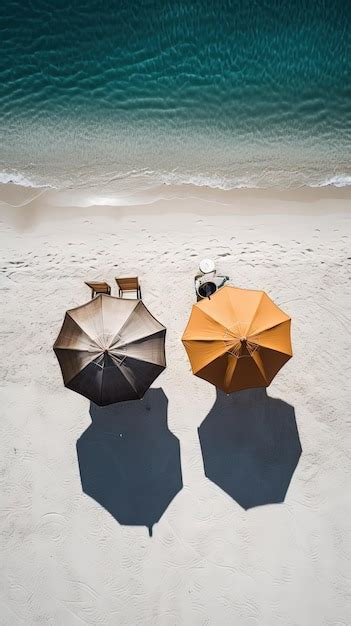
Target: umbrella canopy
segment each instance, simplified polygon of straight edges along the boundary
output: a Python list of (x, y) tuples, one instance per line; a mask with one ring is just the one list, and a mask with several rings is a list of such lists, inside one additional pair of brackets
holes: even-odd
[(67, 311), (60, 333), (54, 345), (54, 349), (60, 365), (65, 386), (81, 394), (100, 406), (122, 401), (141, 398), (152, 383), (166, 366), (164, 345), (166, 329), (151, 314), (141, 300), (122, 299), (101, 294), (82, 306)]
[(212, 296), (195, 304), (182, 339), (190, 361), (193, 373), (213, 384), (227, 393), (243, 389), (268, 386), (282, 366), (292, 357), (290, 334), (290, 318), (277, 306), (272, 301), (265, 292), (240, 289), (225, 285)]

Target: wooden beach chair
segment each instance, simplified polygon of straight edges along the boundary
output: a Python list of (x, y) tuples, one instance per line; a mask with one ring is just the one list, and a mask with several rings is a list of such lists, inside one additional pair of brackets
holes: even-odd
[(125, 277), (127, 278), (116, 277), (115, 279), (119, 289), (119, 297), (123, 297), (124, 292), (135, 292), (137, 296), (137, 299), (141, 299), (141, 290), (139, 281), (138, 277)]
[(111, 288), (109, 284), (105, 282), (86, 282), (85, 280), (85, 284), (91, 289), (91, 297), (92, 299), (97, 295), (101, 293), (104, 294), (110, 295), (111, 293)]

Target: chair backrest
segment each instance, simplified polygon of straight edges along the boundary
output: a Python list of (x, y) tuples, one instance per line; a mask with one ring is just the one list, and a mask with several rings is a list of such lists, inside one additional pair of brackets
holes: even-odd
[(110, 294), (111, 290), (111, 289), (109, 284), (105, 282), (87, 282), (86, 280), (85, 284), (92, 290), (92, 294), (99, 293), (103, 293)]
[(116, 276), (116, 280), (117, 284), (121, 291), (138, 291), (139, 287), (139, 282), (138, 277), (134, 277), (118, 278)]

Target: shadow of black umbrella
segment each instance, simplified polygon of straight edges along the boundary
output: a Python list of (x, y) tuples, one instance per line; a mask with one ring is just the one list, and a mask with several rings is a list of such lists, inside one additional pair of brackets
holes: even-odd
[(228, 396), (219, 390), (213, 407), (198, 429), (206, 476), (220, 487), (245, 509), (267, 504), (283, 502), (293, 474), (298, 463), (302, 450), (295, 418), (294, 408), (281, 400), (272, 398), (267, 395), (266, 388), (245, 390)]
[(167, 424), (167, 414), (168, 400), (162, 389), (150, 389), (142, 400), (132, 401), (101, 407), (91, 403), (90, 414), (93, 422), (77, 441), (77, 451), (83, 492), (99, 502), (121, 525), (146, 525), (151, 536), (153, 526), (161, 517), (174, 497), (183, 488), (182, 479), (179, 441), (169, 430)]

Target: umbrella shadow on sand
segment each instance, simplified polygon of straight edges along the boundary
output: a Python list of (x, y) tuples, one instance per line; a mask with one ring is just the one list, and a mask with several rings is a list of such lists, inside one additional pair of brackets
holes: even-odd
[(217, 398), (211, 410), (198, 429), (206, 476), (228, 494), (241, 506), (245, 509), (268, 504), (283, 502), (302, 451), (293, 407), (279, 399), (272, 398), (267, 395), (266, 388), (246, 390), (229, 395), (217, 390)]
[(122, 525), (143, 525), (147, 527), (151, 537), (153, 525), (158, 522), (170, 503), (183, 486), (180, 457), (180, 444), (176, 436), (168, 430), (167, 419), (168, 399), (162, 389), (150, 389), (141, 400), (124, 402), (103, 407), (91, 403), (90, 412), (92, 423), (77, 441), (77, 452), (83, 492), (93, 498), (102, 506)]

